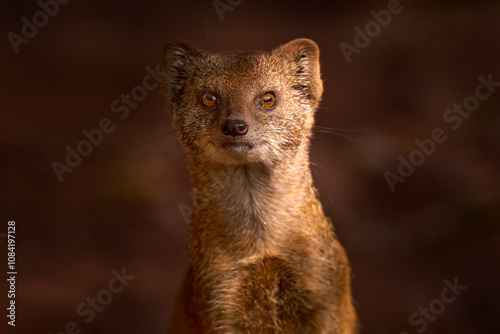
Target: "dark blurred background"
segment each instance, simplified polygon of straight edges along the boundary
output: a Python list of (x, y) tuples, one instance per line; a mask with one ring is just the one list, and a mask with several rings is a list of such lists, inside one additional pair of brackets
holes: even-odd
[[(5, 279), (0, 285), (2, 325), (10, 333), (132, 333), (165, 333), (170, 316), (174, 295), (188, 258), (186, 250), (186, 219), (191, 204), (189, 179), (183, 150), (178, 144), (157, 89), (143, 89), (143, 78), (149, 88), (157, 83), (150, 73), (161, 62), (163, 46), (171, 40), (185, 39), (211, 51), (239, 49), (270, 49), (297, 37), (314, 39), (320, 47), (325, 93), (316, 124), (339, 134), (317, 132), (312, 143), (313, 170), (326, 213), (331, 217), (353, 264), (354, 292), (364, 333), (499, 333), (500, 321), (500, 177), (500, 86), (454, 129), (442, 119), (446, 110), (474, 95), (480, 76), (500, 83), (500, 4), (496, 1), (402, 1), (390, 22), (378, 32), (373, 24), (370, 43), (346, 59), (339, 45), (344, 42), (354, 46), (355, 27), (363, 28), (374, 19), (371, 11), (386, 10), (391, 1), (366, 1), (348, 2), (220, 0), (215, 4), (226, 11), (219, 16), (212, 1), (73, 1), (60, 5), (53, 17), (38, 13), (43, 9), (37, 1), (5, 0), (0, 2), (1, 52), (0, 233), (1, 263), (6, 263), (7, 221), (16, 220), (17, 259), (16, 328), (6, 326), (7, 288)], [(392, 191), (384, 174), (388, 171), (397, 174), (400, 154), (406, 160), (417, 147), (414, 141), (428, 139), (435, 128), (442, 128), (447, 137), (419, 167)], [(72, 171), (57, 177), (52, 163), (66, 164), (67, 146), (74, 149), (86, 138), (82, 131), (97, 129), (103, 120), (112, 127)], [(120, 293), (110, 294), (108, 285), (113, 277), (112, 269), (134, 277)], [(468, 286), (452, 303), (439, 302), (447, 281)], [(97, 298), (99, 309), (92, 321), (76, 309), (91, 298)], [(140, 101), (122, 109), (113, 113), (112, 102), (133, 93)], [(27, 28), (22, 31), (25, 24), (34, 20), (40, 25), (36, 34)], [(429, 317), (418, 313), (430, 306)]]

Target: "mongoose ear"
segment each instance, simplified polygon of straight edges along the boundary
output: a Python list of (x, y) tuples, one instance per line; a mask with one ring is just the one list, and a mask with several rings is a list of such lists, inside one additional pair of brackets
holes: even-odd
[(293, 89), (299, 92), (302, 97), (311, 101), (313, 105), (319, 103), (323, 90), (323, 86), (321, 78), (319, 58), (319, 49), (316, 43), (309, 39), (302, 38), (293, 40), (273, 50), (272, 52), (280, 57), (285, 59), (291, 63), (294, 77), (292, 88)]
[(175, 104), (179, 103), (182, 99), (182, 98), (187, 81), (192, 78), (195, 70), (195, 60), (203, 56), (203, 51), (191, 43), (178, 41), (166, 45), (163, 52), (163, 72), (162, 95), (167, 108), (171, 111)]

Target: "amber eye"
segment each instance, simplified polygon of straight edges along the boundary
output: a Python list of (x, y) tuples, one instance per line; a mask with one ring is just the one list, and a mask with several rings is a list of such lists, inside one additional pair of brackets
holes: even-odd
[(217, 98), (212, 94), (210, 93), (204, 93), (202, 97), (202, 102), (204, 106), (209, 107), (213, 107), (216, 103)]
[(260, 98), (260, 102), (263, 107), (267, 108), (271, 108), (275, 106), (276, 102), (276, 98), (274, 94), (272, 93), (264, 93)]

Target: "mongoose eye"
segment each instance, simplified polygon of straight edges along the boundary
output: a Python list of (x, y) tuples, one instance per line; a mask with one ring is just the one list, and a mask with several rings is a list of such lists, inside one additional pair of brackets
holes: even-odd
[(271, 108), (275, 106), (276, 102), (276, 98), (274, 94), (269, 92), (264, 94), (260, 97), (260, 102), (263, 107), (267, 108)]
[(213, 107), (216, 103), (217, 98), (212, 94), (210, 93), (204, 93), (202, 97), (202, 104), (207, 107)]

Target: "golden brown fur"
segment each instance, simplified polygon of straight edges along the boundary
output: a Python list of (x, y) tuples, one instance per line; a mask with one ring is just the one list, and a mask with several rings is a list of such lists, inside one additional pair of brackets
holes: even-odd
[[(210, 54), (188, 43), (178, 42), (167, 45), (164, 54), (164, 80), (162, 91), (166, 108), (171, 112), (172, 122), (187, 153), (193, 185), (194, 208), (189, 227), (189, 243), (190, 263), (179, 294), (169, 333), (314, 333), (351, 334), (356, 332), (356, 317), (351, 298), (350, 269), (344, 250), (337, 240), (330, 220), (325, 217), (312, 181), (308, 154), (314, 114), (323, 90), (319, 65), (319, 50), (315, 42), (299, 38), (269, 52), (257, 51)], [(220, 129), (228, 119), (240, 119), (248, 124), (248, 133), (241, 136), (227, 136)], [(271, 111), (259, 105), (259, 97), (266, 92), (274, 92), (278, 103)], [(218, 103), (212, 108), (205, 108), (200, 101), (206, 91), (216, 94)]]

